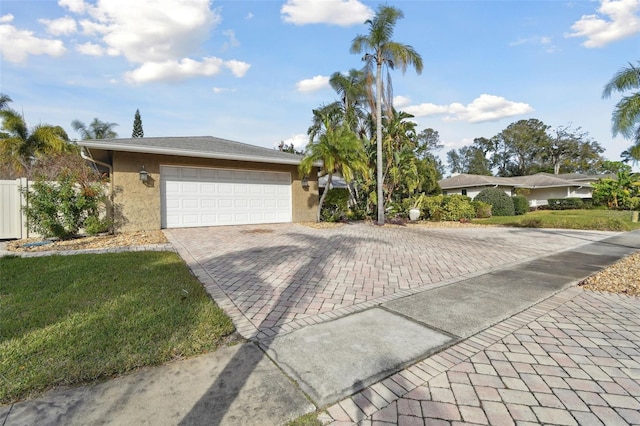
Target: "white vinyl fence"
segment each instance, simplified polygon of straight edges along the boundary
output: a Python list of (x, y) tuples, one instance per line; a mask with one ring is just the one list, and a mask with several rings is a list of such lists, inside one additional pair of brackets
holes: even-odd
[(0, 239), (16, 239), (25, 238), (29, 237), (26, 220), (22, 212), (22, 207), (25, 201), (20, 191), (21, 188), (27, 186), (27, 178), (21, 178), (14, 180), (0, 180)]

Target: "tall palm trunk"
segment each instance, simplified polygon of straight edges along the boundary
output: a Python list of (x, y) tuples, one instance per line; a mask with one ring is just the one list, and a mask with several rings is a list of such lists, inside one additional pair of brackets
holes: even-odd
[(381, 79), (382, 59), (380, 56), (380, 52), (378, 52), (376, 74), (376, 156), (377, 178), (377, 210), (378, 216), (377, 225), (384, 225), (385, 221), (385, 217), (383, 193), (383, 171), (382, 140), (382, 83)]
[(331, 187), (332, 179), (332, 174), (333, 173), (329, 172), (327, 178), (327, 182), (325, 186), (325, 188), (321, 197), (319, 201), (319, 203), (317, 215), (317, 222), (321, 222), (321, 211), (327, 194)]

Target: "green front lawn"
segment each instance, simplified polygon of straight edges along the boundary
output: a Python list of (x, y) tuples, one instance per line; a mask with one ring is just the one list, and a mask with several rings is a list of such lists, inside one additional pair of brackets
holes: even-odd
[(597, 210), (537, 210), (539, 211), (530, 212), (520, 216), (498, 216), (485, 219), (475, 219), (471, 222), (481, 224), (523, 227), (556, 228), (597, 230), (610, 231), (626, 231), (636, 229), (640, 229), (640, 222), (635, 223), (631, 222), (631, 212), (627, 211)]
[(129, 252), (123, 253), (28, 258), (8, 257), (0, 258), (0, 403), (6, 403), (31, 396), (57, 385), (75, 385), (127, 372), (143, 366), (154, 365), (215, 350), (234, 329), (231, 320), (213, 302), (176, 253), (168, 252)]

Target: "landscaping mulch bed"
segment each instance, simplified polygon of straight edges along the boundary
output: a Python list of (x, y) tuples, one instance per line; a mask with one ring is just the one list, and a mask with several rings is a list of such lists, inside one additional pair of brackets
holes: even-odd
[(158, 230), (117, 234), (112, 235), (86, 236), (64, 240), (53, 240), (38, 238), (23, 239), (10, 242), (7, 245), (7, 250), (18, 252), (62, 251), (69, 250), (101, 249), (121, 247), (160, 244), (169, 243), (162, 231)]
[(584, 289), (596, 291), (601, 291), (624, 294), (631, 296), (640, 296), (640, 252), (636, 252), (588, 278), (579, 284)]

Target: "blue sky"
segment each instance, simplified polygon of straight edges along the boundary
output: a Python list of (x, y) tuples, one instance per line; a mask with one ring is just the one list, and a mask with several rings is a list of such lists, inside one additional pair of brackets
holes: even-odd
[[(29, 124), (47, 123), (64, 126), (72, 139), (80, 137), (69, 125), (76, 118), (88, 124), (94, 117), (118, 124), (119, 137), (130, 137), (135, 110), (140, 108), (145, 136), (209, 135), (274, 148), (282, 140), (303, 147), (313, 108), (337, 99), (327, 82), (332, 73), (362, 67), (361, 56), (348, 52), (354, 36), (368, 32), (364, 21), (371, 17), (380, 3), (354, 0), (222, 1), (194, 0), (70, 0), (48, 1), (2, 0), (0, 7), (0, 91), (13, 97), (12, 107), (23, 112)], [(441, 153), (471, 143), (475, 137), (491, 137), (518, 119), (537, 118), (554, 127), (570, 124), (583, 129), (606, 148), (605, 157), (615, 160), (632, 142), (611, 135), (611, 112), (619, 97), (601, 100), (602, 88), (618, 69), (640, 58), (640, 0), (558, 1), (391, 1), (387, 3), (403, 10), (405, 17), (397, 23), (393, 40), (412, 45), (423, 58), (423, 73), (392, 71), (396, 108), (415, 114), (419, 130), (429, 127), (438, 131), (445, 146)]]

